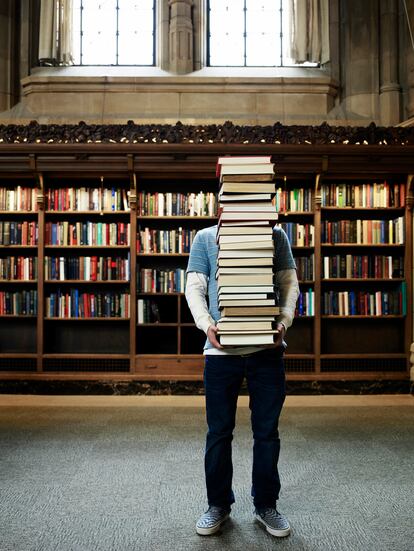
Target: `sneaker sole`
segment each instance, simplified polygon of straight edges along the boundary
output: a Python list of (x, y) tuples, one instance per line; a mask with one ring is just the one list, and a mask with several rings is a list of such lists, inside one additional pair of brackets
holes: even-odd
[(272, 536), (279, 537), (285, 537), (289, 535), (291, 531), (290, 527), (286, 529), (281, 530), (277, 530), (272, 528), (267, 525), (259, 515), (256, 515), (256, 520), (265, 526), (268, 533), (269, 532)]
[(217, 533), (220, 529), (223, 523), (228, 519), (230, 515), (228, 513), (221, 521), (212, 527), (210, 528), (203, 528), (196, 526), (196, 530), (197, 534), (205, 536), (212, 535), (215, 533)]

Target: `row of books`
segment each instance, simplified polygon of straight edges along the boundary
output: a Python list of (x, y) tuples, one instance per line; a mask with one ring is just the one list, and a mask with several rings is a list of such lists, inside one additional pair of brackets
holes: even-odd
[(185, 269), (180, 269), (180, 268), (172, 270), (164, 269), (138, 268), (137, 271), (137, 292), (147, 293), (158, 292), (162, 293), (175, 292), (179, 292), (181, 293), (185, 291)]
[(36, 189), (32, 187), (17, 186), (13, 188), (0, 188), (0, 211), (36, 211), (38, 207), (36, 199)]
[(173, 193), (169, 192), (165, 193), (142, 191), (138, 193), (137, 202), (137, 214), (143, 216), (217, 216), (217, 197), (215, 193), (206, 193), (201, 191), (198, 193)]
[(290, 242), (291, 246), (303, 247), (314, 246), (314, 224), (301, 224), (291, 222), (293, 223), (281, 223), (277, 225), (285, 231)]
[(115, 212), (120, 211), (129, 211), (128, 192), (122, 188), (93, 188), (81, 187), (77, 188), (71, 187), (63, 188), (48, 189), (45, 195), (45, 206), (46, 210), (59, 211), (111, 211)]
[(324, 184), (321, 186), (322, 206), (336, 207), (371, 208), (400, 207), (405, 207), (405, 185), (401, 183), (390, 184), (386, 182), (381, 183), (363, 184), (339, 184), (335, 183), (329, 184)]
[(0, 280), (15, 280), (19, 281), (24, 280), (28, 281), (31, 280), (36, 280), (38, 276), (38, 261), (37, 257), (9, 256), (8, 257), (0, 258)]
[(343, 316), (356, 315), (378, 316), (385, 315), (406, 315), (406, 288), (405, 283), (402, 283), (399, 290), (391, 291), (379, 291), (373, 292), (359, 291), (331, 291), (323, 293), (322, 302), (322, 313), (326, 315), (339, 315)]
[(160, 318), (159, 305), (154, 300), (144, 299), (137, 299), (137, 324), (152, 323), (160, 323), (161, 319)]
[(306, 291), (301, 291), (299, 295), (296, 307), (295, 316), (301, 317), (302, 316), (315, 316), (315, 299), (314, 301), (315, 294), (313, 289), (309, 289)]
[(332, 244), (341, 243), (370, 244), (404, 244), (404, 218), (400, 217), (392, 220), (359, 220), (323, 221), (321, 224), (321, 239), (322, 243)]
[(296, 188), (292, 190), (285, 190), (277, 187), (274, 202), (277, 212), (309, 212), (313, 210), (313, 191), (309, 188)]
[(306, 281), (310, 281), (314, 279), (314, 254), (304, 257), (296, 257), (294, 258), (297, 270), (297, 275), (299, 280)]
[(45, 225), (45, 245), (72, 246), (106, 246), (129, 245), (130, 241), (130, 223), (115, 223), (93, 222), (88, 221), (71, 223), (67, 221), (57, 222), (47, 222)]
[(37, 290), (23, 290), (21, 291), (0, 291), (0, 315), (24, 315), (33, 316), (37, 314)]
[(354, 255), (349, 254), (345, 255), (335, 255), (323, 257), (323, 261), (322, 278), (374, 278), (385, 279), (400, 278), (404, 277), (404, 259), (400, 256), (396, 257), (380, 255)]
[(178, 229), (168, 230), (157, 230), (146, 227), (143, 229), (138, 228), (137, 239), (137, 253), (142, 253), (146, 254), (153, 253), (177, 254), (190, 252), (191, 245), (197, 232), (195, 229), (187, 229), (180, 227)]
[(45, 257), (45, 280), (74, 280), (97, 281), (103, 281), (130, 280), (130, 261), (129, 258), (113, 257), (85, 256), (73, 257)]
[(92, 293), (82, 292), (77, 289), (72, 289), (68, 291), (60, 291), (54, 292), (47, 296), (45, 302), (45, 317), (50, 318), (56, 317), (59, 318), (128, 318), (130, 314), (130, 294), (121, 292), (99, 292)]
[(38, 224), (34, 221), (30, 222), (26, 221), (25, 222), (13, 221), (0, 221), (0, 246), (18, 245), (33, 246), (37, 245), (38, 241)]

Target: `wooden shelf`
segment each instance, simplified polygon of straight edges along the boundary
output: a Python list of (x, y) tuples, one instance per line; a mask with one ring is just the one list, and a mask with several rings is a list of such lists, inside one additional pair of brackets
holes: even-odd
[(399, 248), (403, 248), (405, 244), (388, 244), (384, 243), (378, 244), (373, 244), (365, 243), (367, 244), (351, 243), (339, 243), (335, 244), (329, 243), (321, 243), (322, 248), (323, 247), (329, 247), (333, 248), (344, 247), (350, 248), (348, 247), (365, 247), (363, 248), (370, 247), (375, 248), (379, 247), (383, 247), (392, 248), (392, 247)]
[(55, 285), (64, 284), (84, 284), (89, 285), (94, 284), (103, 285), (112, 284), (125, 285), (131, 282), (128, 280), (100, 280), (96, 281), (88, 280), (71, 280), (67, 279), (65, 280), (45, 280), (44, 283), (47, 284), (57, 284)]
[(369, 320), (388, 319), (403, 319), (406, 317), (403, 315), (348, 315), (328, 315), (322, 314), (321, 317), (323, 319), (365, 319)]
[[(172, 323), (165, 323), (159, 322), (161, 323), (155, 322), (153, 323), (137, 323), (137, 327), (176, 327), (185, 325), (186, 324)], [(191, 326), (195, 324), (187, 324)]]
[(277, 214), (282, 217), (283, 216), (284, 217), (289, 216), (287, 217), (302, 216), (314, 216), (314, 212), (312, 211), (292, 211), (286, 212), (282, 211), (278, 211), (278, 213)]
[(37, 282), (37, 280), (8, 280), (0, 279), (0, 285), (3, 284), (36, 284)]
[(137, 257), (181, 257), (185, 257), (189, 256), (189, 253), (137, 253)]
[(195, 216), (175, 215), (169, 216), (147, 215), (141, 215), (137, 214), (137, 220), (166, 220), (170, 221), (179, 220), (189, 220), (193, 221), (197, 220), (208, 221), (217, 221), (219, 217), (215, 216), (212, 217), (208, 216)]
[(79, 245), (75, 246), (67, 245), (45, 245), (44, 248), (46, 249), (79, 250), (95, 249), (110, 250), (112, 249), (117, 250), (129, 250), (131, 246), (127, 245)]
[(0, 319), (35, 319), (38, 317), (35, 315), (26, 315), (20, 314), (22, 315), (8, 314), (0, 314)]
[(16, 249), (20, 250), (29, 249), (37, 249), (38, 247), (38, 245), (17, 245), (11, 244), (9, 245), (2, 245), (0, 246), (0, 250)]
[(324, 282), (329, 283), (335, 282), (348, 283), (346, 282), (353, 283), (377, 282), (379, 283), (390, 282), (390, 283), (394, 282), (396, 283), (405, 281), (405, 278), (348, 278), (322, 278), (321, 281), (323, 284)]
[(358, 211), (365, 211), (363, 212), (370, 211), (387, 213), (390, 212), (403, 212), (405, 209), (405, 207), (352, 207), (348, 206), (344, 207), (326, 206), (322, 206), (321, 209), (323, 211), (343, 211), (347, 212)]
[(101, 216), (106, 215), (104, 216), (111, 215), (109, 216), (116, 215), (130, 216), (130, 211), (99, 211), (95, 210), (87, 211), (75, 211), (67, 210), (69, 211), (59, 210), (48, 210), (44, 212), (47, 215), (65, 215), (63, 216), (69, 215), (70, 217), (74, 217), (78, 215), (85, 216), (83, 215)]
[(110, 322), (117, 321), (129, 321), (130, 319), (131, 318), (111, 317), (87, 317), (83, 318), (79, 317), (77, 318), (73, 317), (69, 318), (51, 317), (46, 317), (45, 315), (44, 320), (47, 321), (74, 321), (78, 322), (91, 321), (106, 321)]

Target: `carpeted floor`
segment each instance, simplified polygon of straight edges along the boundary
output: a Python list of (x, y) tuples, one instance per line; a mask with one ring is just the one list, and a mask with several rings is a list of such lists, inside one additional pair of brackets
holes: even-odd
[(282, 539), (273, 538), (253, 521), (250, 496), (251, 448), (248, 408), (239, 408), (234, 445), (234, 487), (236, 498), (231, 520), (224, 526), (222, 534), (206, 538), (195, 535), (194, 523), (205, 506), (203, 470), (203, 453), (205, 428), (204, 413), (201, 408), (162, 407), (92, 408), (14, 407), (0, 408), (0, 551), (131, 551), (135, 550), (206, 551), (218, 550), (261, 551), (280, 549), (292, 551), (414, 551), (414, 407), (403, 407), (285, 408), (281, 420), (282, 450), (280, 464), (282, 487), (279, 509), (288, 515), (292, 525), (292, 536)]

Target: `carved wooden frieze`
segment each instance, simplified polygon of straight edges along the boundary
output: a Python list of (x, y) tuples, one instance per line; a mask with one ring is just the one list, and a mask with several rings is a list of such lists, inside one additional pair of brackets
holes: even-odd
[(284, 125), (279, 122), (272, 125), (237, 125), (227, 121), (222, 124), (196, 125), (185, 125), (179, 122), (173, 125), (165, 124), (139, 124), (129, 120), (126, 124), (86, 124), (83, 120), (75, 125), (41, 124), (33, 121), (26, 125), (0, 125), (0, 143), (140, 143), (163, 143), (210, 144), (215, 143), (232, 144), (294, 144), (298, 145), (313, 144), (327, 144), (394, 145), (414, 145), (414, 127), (380, 127), (373, 123), (366, 127), (338, 126), (331, 126), (325, 123), (318, 126), (300, 125)]

